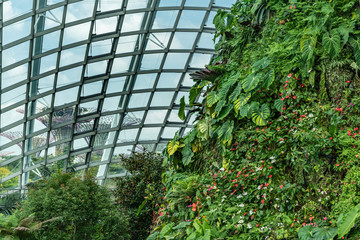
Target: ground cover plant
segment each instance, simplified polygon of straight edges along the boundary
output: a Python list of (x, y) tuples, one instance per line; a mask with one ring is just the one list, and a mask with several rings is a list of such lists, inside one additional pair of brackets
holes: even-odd
[(195, 84), (191, 89), (189, 99), (182, 99), (179, 117), (185, 118), (185, 103), (189, 102), (197, 116), (197, 121), (191, 131), (184, 137), (175, 136), (169, 143), (164, 153), (164, 164), (169, 170), (162, 176), (166, 189), (153, 223), (153, 232), (147, 239), (359, 239), (360, 233), (358, 222), (360, 195), (360, 164), (359, 160), (360, 110), (359, 78), (360, 56), (360, 2), (356, 0), (310, 0), (306, 1), (286, 0), (244, 0), (236, 3), (230, 11), (219, 10), (214, 20), (218, 42), (216, 46), (217, 55), (206, 69), (192, 74)]

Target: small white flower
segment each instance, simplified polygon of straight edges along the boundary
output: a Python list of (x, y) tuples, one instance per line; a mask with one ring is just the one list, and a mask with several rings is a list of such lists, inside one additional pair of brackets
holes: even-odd
[(243, 196), (241, 194), (236, 197), (238, 198), (242, 198)]
[(224, 195), (222, 198), (226, 198), (228, 197)]
[(258, 195), (255, 197), (258, 199), (260, 199), (260, 196)]
[(273, 156), (270, 157), (271, 161), (272, 160), (276, 158)]
[(244, 192), (243, 195), (246, 196), (247, 194), (247, 192)]
[(252, 209), (251, 211), (250, 209), (249, 214), (252, 215), (253, 213)]
[(225, 169), (224, 168), (220, 168), (220, 171), (224, 171)]
[(309, 114), (308, 117), (313, 117), (313, 114)]
[(239, 204), (241, 205), (237, 205), (240, 207), (244, 207), (244, 204)]
[(239, 220), (238, 224), (239, 223), (240, 224), (244, 223), (244, 220)]
[(248, 223), (247, 226), (248, 229), (252, 228), (251, 223)]

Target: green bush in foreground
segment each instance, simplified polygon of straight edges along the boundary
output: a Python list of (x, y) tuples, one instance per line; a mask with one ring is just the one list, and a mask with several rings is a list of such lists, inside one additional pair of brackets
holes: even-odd
[(34, 232), (34, 239), (103, 239), (107, 239), (111, 240), (116, 239), (129, 239), (126, 233), (127, 223), (123, 220), (123, 215), (119, 213), (110, 199), (108, 190), (96, 184), (92, 178), (87, 177), (83, 180), (66, 173), (58, 173), (47, 179), (36, 182), (29, 190), (27, 199), (23, 201), (21, 209), (16, 214), (21, 220), (29, 216), (34, 216), (35, 220), (41, 222), (53, 219), (45, 224), (38, 230)]

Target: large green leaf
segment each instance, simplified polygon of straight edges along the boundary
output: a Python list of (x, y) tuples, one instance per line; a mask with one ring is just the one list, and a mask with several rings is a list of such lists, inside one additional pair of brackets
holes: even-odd
[(218, 102), (219, 98), (219, 97), (215, 91), (212, 91), (207, 94), (207, 99), (206, 104), (208, 107), (212, 107), (214, 104)]
[(181, 142), (172, 140), (170, 141), (169, 141), (167, 149), (167, 151), (169, 155), (170, 156), (174, 154), (177, 150), (180, 144), (180, 143)]
[(274, 103), (274, 106), (276, 109), (277, 110), (280, 112), (284, 111), (282, 109), (282, 108), (284, 104), (284, 100), (283, 102), (281, 99), (276, 99)]
[(316, 71), (314, 70), (310, 73), (309, 80), (309, 81), (312, 87), (316, 86), (315, 85), (315, 79)]
[(178, 115), (181, 120), (185, 120), (185, 105), (186, 107), (184, 96), (180, 99), (180, 108), (178, 114)]
[(340, 238), (346, 235), (354, 226), (356, 218), (359, 217), (359, 212), (360, 204), (355, 207), (340, 220), (337, 222), (340, 222), (338, 229), (338, 237)]
[(235, 88), (230, 96), (229, 95), (229, 100), (230, 102), (234, 102), (238, 97), (241, 92), (242, 88), (242, 86), (241, 82), (238, 82)]
[(226, 122), (225, 122), (217, 132), (219, 139), (221, 139), (224, 144), (226, 145), (231, 143), (232, 139), (232, 133), (234, 126), (234, 122), (229, 120)]
[(335, 30), (333, 30), (329, 33), (325, 33), (323, 36), (322, 43), (325, 50), (330, 56), (330, 57), (334, 57), (339, 54), (340, 48), (340, 38), (339, 33)]
[(160, 237), (164, 237), (166, 234), (172, 230), (172, 225), (173, 227), (174, 223), (170, 223), (166, 225), (162, 228), (162, 229), (160, 233)]
[(275, 78), (275, 73), (274, 69), (271, 68), (264, 76), (263, 79), (264, 82), (263, 85), (265, 88), (269, 88), (270, 86), (273, 82)]
[(354, 39), (356, 38), (351, 38), (350, 40), (351, 46), (352, 44), (355, 59), (358, 66), (359, 68), (360, 66), (360, 40), (358, 38)]
[(192, 152), (191, 146), (190, 144), (186, 144), (182, 151), (181, 150), (182, 156), (182, 161), (185, 166), (189, 164), (190, 163), (192, 158), (194, 155), (193, 150)]
[(219, 114), (216, 119), (217, 120), (221, 120), (228, 116), (232, 109), (233, 109), (232, 105), (229, 105), (227, 106), (221, 110)]
[(270, 108), (266, 105), (268, 104), (263, 104), (260, 109), (256, 110), (252, 115), (252, 119), (255, 124), (259, 126), (263, 126), (267, 124), (266, 118), (267, 119), (270, 115)]
[(316, 240), (332, 240), (337, 234), (337, 228), (331, 228), (320, 227), (313, 229), (312, 234), (313, 232), (313, 239)]
[(298, 232), (298, 236), (300, 240), (308, 240), (312, 239), (313, 234), (312, 233), (313, 228), (310, 226), (305, 226), (301, 228)]
[(208, 118), (204, 118), (200, 120), (199, 121), (197, 124), (198, 135), (200, 136), (202, 140), (207, 140), (209, 138), (210, 130), (211, 125), (209, 120)]
[(256, 88), (258, 85), (261, 79), (261, 74), (252, 73), (244, 79), (242, 83), (244, 91), (247, 92), (248, 92)]
[(234, 102), (234, 109), (236, 113), (238, 113), (240, 109), (240, 107), (244, 106), (247, 103), (251, 96), (251, 93), (249, 92), (245, 94), (241, 94), (238, 99)]
[(265, 69), (268, 65), (269, 67), (270, 61), (271, 63), (270, 58), (269, 60), (266, 56), (265, 58), (263, 58), (260, 60), (259, 60), (252, 65), (253, 69), (258, 70)]

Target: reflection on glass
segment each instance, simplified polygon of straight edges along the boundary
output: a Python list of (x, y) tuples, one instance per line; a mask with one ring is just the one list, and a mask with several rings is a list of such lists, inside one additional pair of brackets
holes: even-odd
[(183, 10), (177, 28), (193, 28), (198, 29), (201, 27), (202, 21), (205, 15), (205, 11), (189, 10)]
[(177, 16), (178, 12), (177, 10), (175, 11), (156, 11), (155, 16), (154, 23), (153, 21), (152, 29), (160, 29), (173, 28), (175, 23), (175, 22)]

